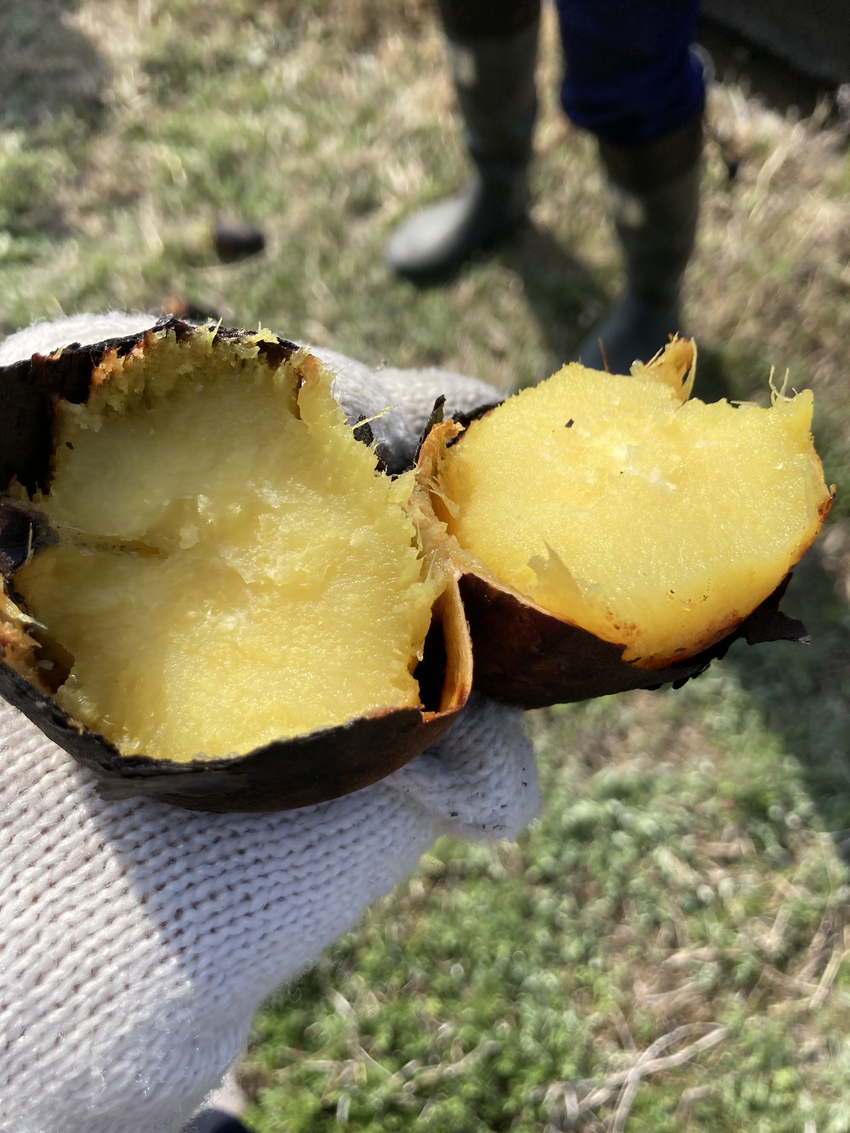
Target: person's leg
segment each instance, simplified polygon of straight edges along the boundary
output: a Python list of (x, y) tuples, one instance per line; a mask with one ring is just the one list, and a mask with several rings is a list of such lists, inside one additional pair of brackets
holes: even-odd
[(704, 92), (703, 65), (691, 49), (698, 12), (698, 0), (557, 0), (566, 68), (561, 102), (572, 122), (595, 133), (612, 191), (615, 225), (625, 254), (626, 292), (622, 301), (579, 348), (579, 356), (586, 365), (602, 368), (606, 360), (611, 371), (627, 372), (633, 360), (647, 361), (679, 327), (680, 282), (693, 248), (698, 211)]
[(510, 236), (524, 221), (528, 204), (527, 169), (531, 154), (531, 139), (537, 104), (534, 80), (540, 0), (440, 0), (440, 9), (447, 40), (447, 51), (465, 129), (465, 142), (474, 166), (473, 177), (459, 195), (420, 211), (395, 231), (385, 248), (386, 262), (401, 275), (423, 282), (449, 274), (477, 250), (489, 248)]

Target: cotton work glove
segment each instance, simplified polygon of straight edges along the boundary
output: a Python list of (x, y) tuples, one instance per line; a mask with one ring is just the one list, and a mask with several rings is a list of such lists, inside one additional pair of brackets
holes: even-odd
[[(475, 694), (442, 741), (382, 782), (340, 799), (281, 814), (219, 814), (191, 812), (139, 797), (109, 804), (98, 797), (92, 776), (13, 708), (0, 701), (0, 1128), (11, 1133), (178, 1133), (243, 1049), (254, 1011), (266, 995), (315, 961), (324, 947), (355, 923), (365, 908), (407, 874), (436, 837), (444, 833), (477, 838), (513, 838), (539, 806), (533, 756), (517, 713)], [(448, 409), (467, 410), (498, 397), (494, 389), (472, 379), (434, 370), (378, 372), (328, 351), (316, 351), (337, 374), (335, 393), (352, 421), (396, 407), (372, 424), (378, 448), (391, 467), (408, 463), (437, 394), (446, 393)], [(150, 327), (152, 317), (111, 314), (36, 325), (0, 343), (0, 365), (76, 342), (91, 343)]]

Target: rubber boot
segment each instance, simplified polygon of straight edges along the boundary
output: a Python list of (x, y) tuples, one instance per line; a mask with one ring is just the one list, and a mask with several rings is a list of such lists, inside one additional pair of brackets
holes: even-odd
[(398, 227), (384, 248), (385, 261), (395, 272), (416, 282), (426, 283), (450, 276), (476, 251), (491, 249), (511, 236), (526, 220), (528, 204), (527, 176), (537, 104), (534, 79), (539, 20), (511, 36), (482, 39), (463, 39), (448, 35), (448, 55), (465, 129), (466, 146), (475, 168), (472, 178), (458, 195), (422, 210)]
[(619, 304), (587, 337), (578, 349), (576, 357), (588, 367), (627, 374), (634, 361), (647, 362), (680, 328), (680, 283), (694, 247), (699, 207), (700, 160), (702, 143), (702, 113), (674, 131), (643, 146), (625, 148), (600, 142), (600, 155), (606, 168), (613, 199), (614, 224), (625, 256), (626, 292)]

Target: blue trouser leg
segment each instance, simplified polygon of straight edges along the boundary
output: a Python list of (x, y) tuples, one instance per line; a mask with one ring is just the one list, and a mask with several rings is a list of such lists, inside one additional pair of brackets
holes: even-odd
[[(575, 124), (616, 145), (638, 146), (676, 129), (700, 110), (704, 96), (702, 67), (689, 51), (694, 36), (700, 0), (556, 0), (567, 69), (561, 92), (563, 109)], [(443, 23), (449, 35), (463, 39), (499, 38), (514, 35), (537, 22), (540, 0), (438, 0)], [(510, 85), (511, 75), (506, 74), (503, 81)]]
[(700, 111), (705, 97), (702, 66), (689, 50), (694, 37), (699, 3), (695, 0), (556, 0), (566, 67), (561, 93), (562, 106), (573, 123), (594, 133), (600, 140), (619, 146), (640, 146), (676, 129)]
[(584, 364), (625, 374), (635, 358), (645, 362), (680, 326), (680, 284), (694, 245), (699, 203), (701, 120), (705, 95), (702, 62), (690, 51), (698, 13), (698, 0), (556, 0), (565, 58), (565, 74), (561, 94), (563, 108), (574, 123), (595, 133), (612, 189), (613, 218), (624, 256), (626, 287), (621, 301), (581, 344), (577, 352)]
[[(614, 186), (644, 196), (641, 206), (647, 221), (638, 235), (617, 226), (626, 254), (629, 289), (653, 301), (660, 296), (675, 307), (679, 281), (692, 246), (696, 215), (695, 172), (699, 161), (704, 87), (701, 65), (689, 50), (696, 22), (699, 0), (557, 0), (566, 65), (561, 101), (573, 122), (597, 134), (603, 162)], [(539, 0), (438, 0), (452, 55), (459, 101), (467, 129), (467, 146), (478, 173), (461, 195), (419, 212), (395, 232), (385, 248), (387, 263), (403, 276), (424, 280), (454, 269), (476, 250), (493, 246), (515, 230), (524, 217), (527, 203), (526, 174), (535, 106), (534, 68)], [(683, 179), (690, 179), (682, 192), (648, 195)], [(665, 325), (679, 315), (663, 313)]]

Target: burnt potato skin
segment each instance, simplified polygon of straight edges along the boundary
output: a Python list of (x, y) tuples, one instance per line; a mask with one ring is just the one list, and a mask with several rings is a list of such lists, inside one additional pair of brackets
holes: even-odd
[(809, 639), (802, 623), (783, 614), (777, 607), (791, 576), (741, 624), (715, 644), (684, 661), (659, 669), (642, 669), (621, 659), (624, 647), (601, 640), (584, 629), (561, 620), (512, 591), (473, 573), (462, 574), (459, 584), (473, 644), (475, 689), (503, 703), (527, 709), (547, 707), (557, 703), (568, 703), (635, 689), (657, 689), (671, 682), (676, 688), (705, 671), (713, 660), (723, 657), (734, 640), (742, 638), (750, 644), (770, 641), (785, 640), (807, 643)]
[[(422, 689), (423, 706), (379, 710), (338, 725), (271, 743), (243, 755), (181, 762), (121, 754), (113, 744), (63, 711), (48, 693), (0, 659), (0, 694), (76, 760), (95, 774), (100, 795), (115, 800), (140, 795), (188, 809), (222, 813), (267, 812), (294, 809), (342, 796), (380, 781), (439, 740), (465, 704), (471, 688), (471, 649), (456, 583), (452, 582), (437, 604), (424, 655), (416, 673)], [(144, 351), (152, 341), (171, 334), (178, 343), (199, 332), (197, 326), (169, 317), (147, 331), (86, 346), (75, 345), (0, 368), (0, 554), (0, 571), (6, 596), (16, 603), (15, 574), (32, 556), (56, 541), (40, 514), (6, 495), (16, 481), (30, 492), (49, 492), (57, 434), (57, 407), (61, 400), (83, 405), (91, 391), (96, 369), (105, 361)], [(259, 360), (275, 370), (301, 348), (280, 338), (258, 344)], [(31, 634), (39, 643), (39, 656), (54, 660), (61, 680), (63, 649), (35, 627)], [(224, 350), (250, 336), (239, 330), (218, 330), (213, 347)], [(0, 653), (10, 645), (9, 627), (0, 622)]]
[(140, 756), (125, 757), (103, 737), (73, 720), (48, 696), (38, 691), (28, 680), (4, 664), (0, 668), (0, 694), (54, 741), (97, 777), (99, 794), (110, 801), (141, 795), (187, 809), (221, 813), (283, 811), (323, 802), (371, 785), (395, 771), (443, 736), (459, 707), (429, 713), (410, 707), (359, 718), (340, 726), (273, 743), (236, 758), (177, 763)]
[[(36, 355), (0, 369), (0, 490), (6, 490), (14, 478), (32, 494), (36, 489), (49, 490), (55, 440), (56, 404), (59, 399), (82, 405), (89, 396), (95, 370), (111, 355), (121, 359), (135, 350), (143, 351), (153, 335), (172, 333), (178, 343), (197, 333), (197, 326), (176, 318), (161, 319), (150, 331), (84, 346), (73, 344), (49, 355)], [(259, 345), (260, 357), (273, 369), (293, 356), (299, 348), (293, 343), (283, 339)], [(223, 347), (244, 337), (244, 331), (220, 329), (215, 340)]]

